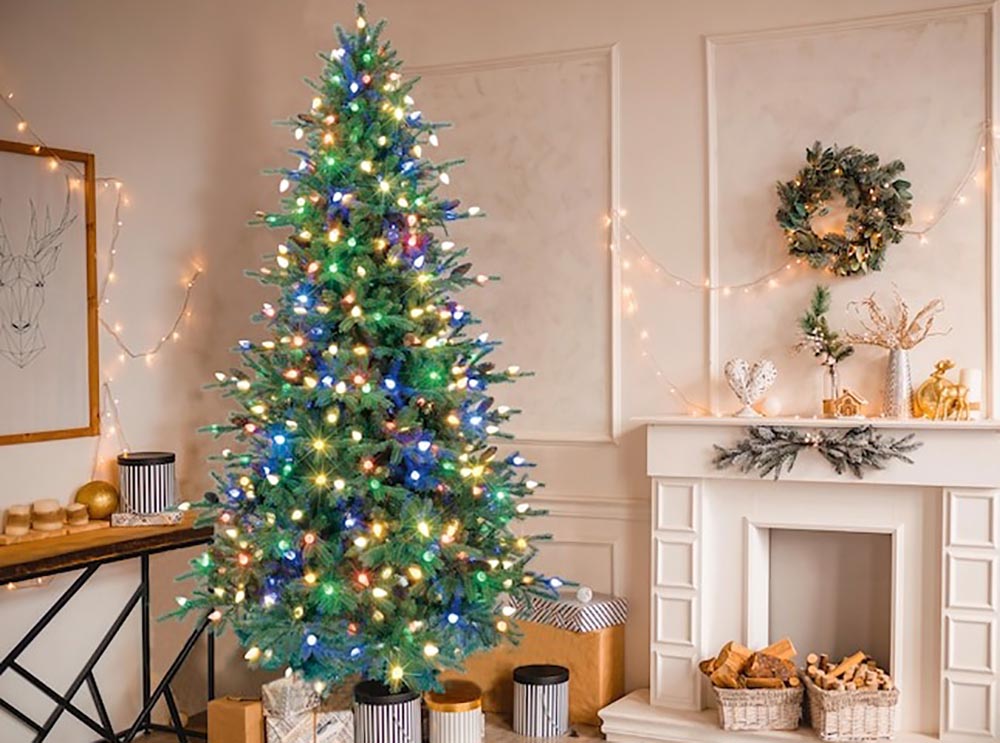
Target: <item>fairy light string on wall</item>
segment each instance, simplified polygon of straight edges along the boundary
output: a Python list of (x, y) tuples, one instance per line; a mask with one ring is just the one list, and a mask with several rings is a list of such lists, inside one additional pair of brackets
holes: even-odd
[[(783, 280), (790, 279), (804, 262), (800, 259), (784, 260), (780, 264), (750, 280), (713, 284), (709, 279), (693, 280), (672, 269), (647, 247), (627, 221), (625, 210), (616, 210), (607, 219), (608, 225), (615, 224), (616, 241), (610, 248), (619, 254), (622, 270), (627, 273), (637, 266), (647, 274), (660, 279), (665, 286), (692, 292), (706, 292), (725, 297), (738, 293), (746, 294), (762, 288), (777, 289)], [(916, 237), (923, 246), (930, 242), (929, 233), (958, 205), (965, 205), (968, 200), (964, 193), (970, 183), (978, 180), (979, 166), (985, 157), (993, 166), (1000, 162), (996, 141), (999, 133), (987, 122), (980, 128), (969, 165), (954, 189), (938, 208), (922, 221), (922, 226), (902, 229), (903, 233)], [(690, 398), (669, 376), (650, 349), (648, 330), (636, 320), (639, 307), (634, 288), (627, 284), (622, 288), (623, 315), (635, 334), (641, 357), (651, 368), (654, 376), (691, 415), (716, 415), (714, 411)], [(151, 347), (136, 349), (123, 340), (121, 324), (107, 321), (101, 311), (99, 322), (119, 348), (118, 361), (143, 358), (149, 364), (168, 341), (180, 339), (179, 330), (184, 320), (192, 314), (189, 308), (192, 292), (203, 271), (197, 267), (184, 283), (185, 291), (178, 313), (166, 332)], [(130, 204), (121, 179), (111, 177), (102, 177), (95, 180), (106, 189), (114, 187), (117, 193), (106, 270), (100, 285), (99, 299), (101, 310), (111, 301), (107, 297), (109, 286), (116, 281), (115, 260), (122, 227), (121, 210)], [(37, 152), (49, 147), (14, 103), (14, 93), (5, 93), (0, 100), (17, 121), (16, 132), (33, 140)], [(110, 388), (111, 379), (107, 378), (103, 386), (102, 417), (113, 421), (106, 435), (117, 435), (120, 443), (124, 440), (117, 403)], [(52, 157), (53, 171), (62, 166), (82, 178), (77, 164)], [(626, 247), (636, 254), (635, 260), (625, 255)], [(95, 456), (95, 472), (99, 460)]]
[[(192, 314), (190, 307), (193, 291), (204, 269), (197, 266), (184, 280), (184, 294), (178, 311), (165, 333), (161, 334), (156, 342), (146, 347), (133, 347), (124, 338), (121, 323), (109, 321), (105, 315), (110, 302), (109, 287), (117, 281), (116, 262), (119, 241), (124, 223), (121, 212), (132, 203), (121, 179), (111, 176), (95, 177), (98, 192), (115, 189), (115, 201), (111, 233), (105, 261), (106, 268), (99, 282), (98, 301), (98, 322), (118, 347), (118, 361), (123, 363), (129, 360), (144, 359), (148, 366), (168, 342), (180, 340), (180, 327)], [(14, 102), (14, 93), (6, 92), (0, 96), (0, 102), (16, 121), (15, 129), (19, 135), (28, 139), (36, 153), (48, 152), (49, 169), (54, 172), (61, 169), (77, 179), (83, 179), (85, 174), (76, 163), (61, 159), (32, 126), (29, 120)], [(119, 451), (127, 451), (131, 448), (122, 426), (119, 402), (111, 388), (113, 377), (104, 366), (100, 398), (100, 414), (104, 422), (104, 438), (116, 438)], [(92, 468), (92, 477), (96, 477), (101, 464), (102, 439), (99, 438), (95, 450)]]
[[(680, 274), (661, 261), (642, 241), (626, 220), (627, 212), (623, 209), (612, 212), (607, 218), (607, 225), (614, 225), (613, 234), (617, 237), (609, 248), (618, 255), (623, 276), (632, 273), (637, 268), (646, 275), (659, 279), (666, 286), (694, 293), (704, 293), (727, 297), (737, 293), (746, 294), (759, 289), (776, 289), (793, 277), (804, 263), (802, 259), (787, 259), (777, 266), (750, 280), (739, 282), (712, 283), (709, 279), (695, 281)], [(979, 167), (1000, 164), (1000, 154), (995, 144), (1000, 133), (987, 124), (979, 131), (970, 163), (957, 185), (936, 210), (928, 214), (920, 226), (903, 229), (904, 233), (918, 238), (920, 245), (927, 245), (930, 241), (929, 234), (955, 207), (967, 204), (966, 190), (974, 181), (980, 186), (986, 184)], [(638, 319), (640, 305), (634, 287), (627, 281), (622, 286), (621, 299), (624, 319), (634, 334), (641, 359), (651, 368), (653, 375), (685, 410), (689, 416), (717, 416), (721, 414), (693, 400), (670, 377), (651, 349), (649, 330)]]

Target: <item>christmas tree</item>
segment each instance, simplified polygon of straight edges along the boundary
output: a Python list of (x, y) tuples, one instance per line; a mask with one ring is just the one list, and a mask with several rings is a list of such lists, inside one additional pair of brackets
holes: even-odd
[(447, 239), (447, 223), (479, 214), (437, 194), (456, 162), (436, 163), (425, 157), (441, 125), (425, 121), (410, 95), (415, 81), (404, 81), (395, 51), (381, 39), (384, 22), (370, 26), (359, 4), (355, 31), (337, 30), (340, 47), (327, 56), (309, 111), (289, 121), (298, 168), (279, 171), (282, 210), (258, 215), (262, 223), (283, 235), (268, 265), (251, 274), (281, 294), (253, 319), (267, 325), (267, 341), (239, 341), (242, 367), (215, 377), (237, 406), (226, 425), (210, 427), (217, 435), (235, 435), (236, 445), (220, 454), (219, 489), (200, 506), (217, 526), (213, 546), (192, 564), (198, 590), (181, 602), (181, 614), (207, 610), (219, 625), (233, 627), (252, 666), (292, 670), (322, 690), (356, 674), (416, 690), (435, 688), (439, 670), (460, 667), (465, 656), (511, 637), (513, 606), (562, 585), (526, 570), (540, 537), (516, 536), (511, 525), (537, 513), (524, 500), (536, 486), (522, 469), (531, 466), (517, 453), (502, 456), (491, 442), (515, 411), (495, 404), (487, 388), (523, 375), (516, 366), (497, 371), (487, 358), (498, 342), (472, 328), (478, 323), (453, 295), (494, 278), (471, 273), (463, 250)]

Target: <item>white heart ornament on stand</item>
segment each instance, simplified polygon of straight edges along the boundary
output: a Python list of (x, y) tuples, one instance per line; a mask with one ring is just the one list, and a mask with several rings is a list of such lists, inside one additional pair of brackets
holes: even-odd
[(734, 414), (737, 417), (761, 417), (759, 413), (752, 407), (776, 381), (778, 373), (774, 363), (769, 360), (759, 360), (751, 364), (744, 359), (736, 358), (728, 361), (724, 368), (726, 380), (737, 399), (743, 404), (743, 408)]

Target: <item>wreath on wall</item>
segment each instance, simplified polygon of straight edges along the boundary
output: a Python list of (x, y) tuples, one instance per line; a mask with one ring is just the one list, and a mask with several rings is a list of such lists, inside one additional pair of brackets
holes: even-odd
[[(815, 268), (828, 268), (841, 277), (881, 270), (887, 246), (903, 239), (902, 227), (909, 223), (912, 198), (909, 182), (898, 177), (906, 168), (899, 159), (882, 165), (877, 155), (864, 152), (856, 147), (824, 147), (817, 141), (806, 153), (806, 164), (792, 181), (777, 183), (777, 190), (780, 202), (776, 217), (788, 240), (790, 253), (809, 262)], [(828, 202), (837, 195), (842, 196), (849, 210), (844, 233), (817, 234), (812, 227), (812, 218), (830, 213)]]

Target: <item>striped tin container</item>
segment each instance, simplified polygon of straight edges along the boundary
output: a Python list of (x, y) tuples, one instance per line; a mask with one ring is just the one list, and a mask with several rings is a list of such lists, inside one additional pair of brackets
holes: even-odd
[(555, 665), (529, 665), (516, 668), (513, 673), (514, 698), (513, 730), (519, 735), (533, 737), (559, 737), (567, 734), (569, 730), (569, 669)]
[(355, 743), (421, 743), (422, 737), (421, 712), (421, 697), (419, 693), (405, 689), (395, 693), (391, 692), (387, 686), (377, 681), (363, 681), (354, 687), (354, 705)]
[(118, 456), (119, 480), (122, 508), (125, 512), (145, 515), (160, 513), (174, 509), (176, 505), (175, 466), (175, 454), (168, 452), (131, 452)]
[(478, 685), (470, 681), (453, 680), (445, 682), (443, 692), (430, 692), (426, 694), (424, 700), (428, 710), (429, 726), (429, 743), (482, 743), (485, 735), (485, 718), (482, 708), (482, 692)]

